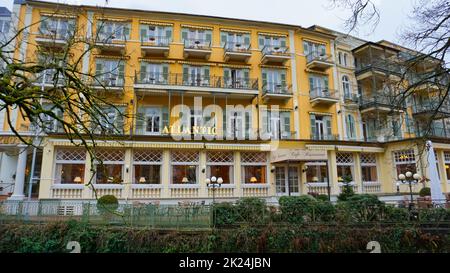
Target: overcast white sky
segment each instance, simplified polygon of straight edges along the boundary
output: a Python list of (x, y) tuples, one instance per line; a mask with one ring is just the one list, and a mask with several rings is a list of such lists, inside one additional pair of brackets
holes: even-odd
[[(339, 9), (330, 9), (330, 0), (109, 0), (108, 6), (113, 7), (128, 8), (161, 11), (168, 11), (217, 16), (275, 22), (299, 25), (306, 27), (315, 24), (338, 30), (343, 31), (343, 19), (347, 17), (350, 12)], [(353, 33), (351, 34), (367, 40), (377, 41), (383, 39), (385, 39), (402, 44), (398, 37), (402, 27), (408, 23), (408, 15), (412, 9), (413, 0), (375, 0), (381, 12), (381, 20), (376, 30), (372, 34), (369, 28), (360, 30), (359, 33)], [(53, 2), (105, 6), (105, 0), (46, 0)], [(0, 0), (0, 6), (7, 6), (11, 11), (13, 0)]]

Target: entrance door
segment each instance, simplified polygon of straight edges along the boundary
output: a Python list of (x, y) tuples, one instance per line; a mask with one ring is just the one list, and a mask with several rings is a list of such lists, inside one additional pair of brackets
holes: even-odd
[(277, 166), (275, 170), (276, 193), (278, 196), (299, 195), (299, 183), (298, 166), (289, 166), (289, 170), (287, 166)]

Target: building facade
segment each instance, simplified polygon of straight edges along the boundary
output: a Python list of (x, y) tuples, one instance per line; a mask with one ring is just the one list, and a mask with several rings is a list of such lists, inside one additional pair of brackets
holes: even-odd
[[(175, 203), (181, 200), (196, 200), (210, 202), (213, 195), (220, 200), (229, 201), (242, 197), (260, 197), (276, 203), (278, 196), (312, 193), (338, 195), (346, 178), (352, 180), (351, 184), (356, 192), (376, 194), (387, 200), (399, 199), (396, 185), (398, 174), (410, 169), (427, 178), (428, 170), (420, 128), (422, 123), (431, 104), (432, 84), (417, 91), (422, 97), (416, 96), (403, 107), (393, 109), (387, 91), (386, 79), (394, 81), (397, 74), (376, 61), (405, 56), (408, 51), (387, 42), (371, 43), (317, 26), (308, 28), (292, 25), (185, 14), (97, 7), (60, 5), (36, 1), (16, 1), (13, 12), (17, 17), (16, 27), (31, 25), (28, 32), (17, 39), (15, 58), (25, 61), (39, 61), (43, 50), (57, 50), (64, 45), (64, 37), (73, 32), (93, 40), (98, 47), (84, 55), (80, 70), (98, 75), (99, 85), (106, 86), (106, 95), (120, 110), (104, 108), (110, 122), (123, 130), (108, 138), (112, 131), (93, 128), (93, 133), (98, 135), (96, 155), (102, 164), (94, 164), (85, 149), (72, 145), (55, 123), (50, 132), (37, 136), (33, 125), (12, 108), (13, 123), (22, 134), (41, 139), (39, 150), (21, 145), (11, 132), (10, 126), (3, 121), (0, 139), (2, 194), (11, 199), (21, 200), (30, 194), (33, 198), (63, 200), (93, 200), (102, 195), (113, 194), (123, 201), (158, 201), (164, 203)], [(450, 192), (450, 142), (446, 135), (446, 112), (436, 122), (436, 134), (433, 138), (443, 192)], [(36, 85), (45, 88), (53, 78), (50, 70), (36, 79)], [(223, 182), (220, 188), (214, 190), (207, 185), (213, 176)], [(417, 69), (418, 76), (433, 68), (431, 63)], [(85, 186), (93, 173), (92, 168), (96, 169), (93, 179), (94, 188)], [(71, 49), (75, 55), (83, 51), (83, 47)], [(400, 192), (407, 192), (407, 188), (401, 185)], [(182, 132), (189, 136), (181, 139)]]

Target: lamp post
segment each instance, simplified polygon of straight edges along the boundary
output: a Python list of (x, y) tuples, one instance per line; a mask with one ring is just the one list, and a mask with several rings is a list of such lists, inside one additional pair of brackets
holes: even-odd
[(217, 178), (214, 176), (210, 177), (212, 178), (207, 178), (205, 181), (207, 185), (207, 187), (212, 189), (213, 199), (212, 204), (213, 204), (212, 208), (213, 218), (213, 227), (215, 227), (215, 211), (214, 207), (215, 201), (215, 191), (216, 189), (221, 187), (223, 182), (223, 180), (221, 177)]
[[(409, 171), (404, 174), (400, 174), (398, 177), (401, 183), (403, 184), (407, 184), (409, 185), (410, 195), (410, 199), (409, 210), (411, 211), (414, 204), (412, 203), (414, 202), (412, 190), (412, 186), (413, 184), (417, 184), (421, 178), (422, 177), (418, 174), (417, 173), (413, 174), (413, 173)], [(399, 193), (399, 188), (400, 184), (398, 182), (397, 184), (397, 190)]]

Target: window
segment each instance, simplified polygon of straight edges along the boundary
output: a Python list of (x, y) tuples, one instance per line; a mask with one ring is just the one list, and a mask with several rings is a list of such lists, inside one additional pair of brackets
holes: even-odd
[(341, 66), (343, 62), (342, 61), (342, 52), (339, 52), (338, 55), (338, 61)]
[(93, 84), (109, 87), (115, 87), (117, 86), (122, 87), (124, 83), (124, 73), (125, 65), (124, 61), (120, 60), (101, 59), (97, 59), (96, 62), (95, 83)]
[(55, 166), (55, 184), (84, 184), (84, 178), (86, 158), (86, 152), (81, 149), (59, 149), (56, 151)]
[(325, 116), (312, 114), (310, 115), (311, 129), (311, 139), (316, 140), (331, 140), (333, 137), (332, 133), (331, 120), (332, 116)]
[(184, 85), (193, 86), (209, 86), (210, 84), (210, 70), (209, 66), (183, 66), (183, 83)]
[(259, 35), (258, 42), (259, 40), (259, 49), (264, 53), (281, 53), (286, 51), (287, 50), (286, 43), (286, 38), (284, 37), (273, 36)]
[(267, 158), (266, 153), (256, 152), (247, 152), (245, 153), (241, 153), (242, 177), (244, 184), (267, 184)]
[(350, 82), (348, 76), (344, 75), (342, 78), (342, 83), (344, 95), (347, 98), (349, 98), (351, 93)]
[(124, 22), (117, 22), (102, 20), (100, 20), (97, 24), (97, 30), (98, 36), (97, 38), (100, 42), (105, 43), (110, 43), (114, 40), (129, 40), (130, 32), (130, 26), (128, 23)]
[(346, 118), (347, 126), (347, 135), (348, 139), (355, 139), (356, 137), (356, 135), (355, 120), (353, 116), (354, 115), (348, 114)]
[(95, 155), (97, 159), (96, 166), (96, 184), (119, 184), (123, 182), (125, 153), (123, 150), (110, 149), (106, 150), (100, 150), (95, 151)]
[(306, 175), (307, 183), (321, 183), (328, 182), (328, 169), (327, 162), (323, 161), (325, 162), (310, 162), (306, 163), (307, 168)]
[(309, 77), (310, 95), (312, 98), (317, 97), (329, 97), (330, 95), (329, 84), (328, 77), (324, 76), (310, 75)]
[(262, 76), (263, 90), (264, 92), (273, 93), (288, 93), (288, 91), (286, 79), (286, 72), (285, 70), (277, 69), (263, 69), (262, 72)]
[[(32, 131), (36, 130), (48, 133), (64, 132), (63, 124), (51, 115), (42, 113), (37, 121), (31, 124), (31, 126), (30, 130)], [(63, 117), (63, 109), (57, 107), (53, 104), (48, 103), (44, 103), (43, 102), (42, 107), (44, 110), (53, 112), (56, 116), (62, 119)]]
[(345, 52), (343, 56), (344, 66), (348, 66), (348, 54), (346, 53)]
[(315, 43), (307, 41), (304, 41), (304, 53), (307, 59), (307, 62), (311, 62), (311, 61), (319, 59), (326, 59), (327, 57), (326, 50), (326, 46), (323, 44)]
[(250, 84), (249, 75), (249, 70), (247, 69), (236, 69), (224, 68), (224, 78), (225, 88), (251, 88)]
[(139, 106), (136, 119), (136, 128), (137, 134), (149, 134), (147, 135), (159, 134), (163, 131), (166, 126), (169, 126), (169, 118), (168, 107), (161, 107), (145, 106), (140, 108)]
[(444, 160), (446, 176), (448, 183), (450, 180), (450, 152), (444, 152)]
[(291, 136), (290, 118), (291, 112), (287, 111), (281, 111), (283, 112), (269, 110), (262, 113), (262, 120), (263, 124), (262, 125), (265, 130), (269, 133), (272, 139), (287, 139)]
[(416, 171), (416, 162), (415, 157), (414, 150), (403, 150), (399, 151), (395, 151), (393, 154), (396, 171), (397, 175), (396, 180), (400, 174), (404, 174), (409, 171), (413, 173), (417, 172)]
[(163, 26), (145, 25), (141, 25), (140, 28), (140, 34), (141, 42), (153, 44), (160, 46), (168, 46), (170, 43), (172, 39), (172, 27), (170, 26)]
[(250, 48), (250, 34), (243, 33), (221, 32), (221, 44), (226, 50), (233, 51), (248, 51)]
[(185, 151), (181, 152), (181, 151), (177, 152), (171, 152), (172, 176), (172, 184), (198, 184), (198, 174), (199, 156), (199, 152)]
[(193, 29), (183, 28), (181, 34), (182, 39), (186, 48), (200, 49), (203, 48), (209, 48), (211, 47), (212, 39), (212, 32), (211, 30), (199, 29)]
[(237, 107), (233, 109), (227, 109), (223, 113), (223, 121), (224, 135), (226, 138), (231, 140), (236, 139), (241, 140), (246, 139), (250, 139), (254, 137), (254, 134), (252, 124), (252, 118), (253, 118), (251, 110), (245, 110), (244, 108), (240, 109)]
[(91, 125), (92, 129), (95, 134), (124, 134), (124, 123), (125, 107), (121, 106), (116, 106), (115, 108), (111, 106), (112, 107), (103, 107), (102, 114), (97, 119), (91, 118)]
[(41, 19), (39, 30), (40, 35), (48, 36), (55, 39), (67, 39), (73, 36), (75, 29), (75, 19), (58, 18), (54, 17), (42, 16)]
[(153, 63), (143, 62), (141, 63), (140, 78), (140, 82), (138, 83), (147, 84), (168, 84), (169, 72), (169, 68), (168, 64), (159, 64)]
[(233, 152), (207, 152), (207, 165), (206, 176), (209, 178), (213, 176), (217, 178), (221, 177), (224, 184), (233, 184), (233, 177), (234, 173), (233, 171), (234, 159)]
[(337, 167), (338, 181), (341, 182), (345, 181), (346, 178), (353, 181), (354, 177), (353, 173), (353, 169), (354, 163), (353, 154), (349, 153), (337, 153), (336, 156)]
[(364, 153), (360, 154), (361, 165), (362, 179), (363, 182), (376, 182), (378, 181), (377, 172), (377, 166), (376, 155), (374, 154), (367, 153)]
[(138, 184), (161, 184), (161, 175), (162, 155), (162, 151), (144, 150), (135, 150), (133, 156), (133, 166), (134, 178), (133, 183)]

